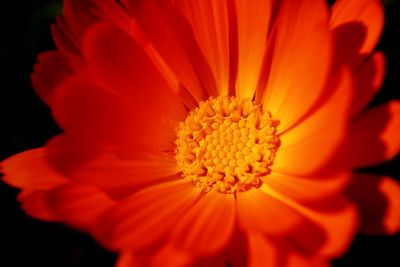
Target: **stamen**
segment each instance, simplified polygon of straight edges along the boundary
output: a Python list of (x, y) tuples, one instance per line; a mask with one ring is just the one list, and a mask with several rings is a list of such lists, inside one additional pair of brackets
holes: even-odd
[(261, 185), (262, 181), (270, 172), (270, 168), (280, 143), (276, 130), (279, 121), (272, 118), (269, 112), (264, 112), (260, 106), (247, 99), (240, 99), (233, 97), (217, 97), (200, 103), (198, 108), (189, 113), (185, 121), (180, 123), (178, 131), (176, 160), (182, 171), (182, 178), (187, 179), (204, 191), (216, 190), (222, 193), (235, 193), (248, 190)]

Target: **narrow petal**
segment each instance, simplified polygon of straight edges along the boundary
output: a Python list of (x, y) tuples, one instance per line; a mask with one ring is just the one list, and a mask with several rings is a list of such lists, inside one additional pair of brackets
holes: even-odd
[(275, 41), (273, 47), (273, 54), (268, 85), (265, 92), (262, 104), (265, 109), (271, 112), (274, 117), (281, 120), (280, 130), (284, 131), (298, 121), (313, 105), (322, 93), (330, 69), (331, 57), (331, 39), (328, 27), (328, 9), (325, 2), (320, 0), (314, 1), (309, 0), (301, 1), (294, 1), (286, 0), (282, 2), (281, 6), (273, 34)]
[(340, 193), (346, 186), (350, 180), (351, 174), (346, 172), (324, 175), (306, 177), (302, 177), (291, 175), (287, 175), (275, 172), (273, 172), (266, 177), (265, 182), (268, 186), (279, 192), (289, 198), (302, 204), (309, 203), (323, 199), (330, 198), (336, 194)]
[(46, 197), (47, 204), (52, 211), (58, 218), (64, 222), (79, 228), (89, 230), (97, 223), (100, 215), (114, 204), (114, 202), (96, 187), (76, 185), (74, 184), (68, 184), (49, 191)]
[(229, 88), (230, 70), (230, 62), (229, 27), (228, 4), (226, 0), (220, 1), (205, 0), (205, 1), (179, 0), (175, 2), (179, 7), (184, 15), (190, 23), (195, 35), (197, 42), (209, 64), (216, 79), (217, 85), (218, 95), (228, 95)]
[(367, 234), (394, 234), (400, 232), (400, 184), (392, 178), (384, 176), (378, 176), (356, 173), (353, 178), (347, 190), (347, 196), (357, 204), (361, 214), (361, 232)]
[(238, 65), (236, 87), (236, 95), (239, 97), (252, 99), (258, 84), (269, 34), (270, 23), (272, 10), (272, 1), (257, 1), (235, 0), (237, 17), (238, 43)]
[(352, 83), (349, 74), (346, 70), (340, 77), (340, 82), (330, 98), (316, 110), (311, 112), (309, 116), (295, 127), (280, 135), (281, 145), (273, 162), (272, 169), (276, 172), (300, 176), (309, 175), (326, 165), (334, 157), (339, 145), (341, 144), (346, 133), (348, 111), (351, 99), (351, 89)]
[(385, 58), (382, 52), (375, 52), (368, 60), (355, 74), (355, 90), (353, 99), (352, 103), (350, 110), (351, 115), (355, 116), (359, 113), (371, 102), (373, 98), (380, 89), (383, 83), (385, 75)]
[(239, 221), (243, 229), (265, 233), (271, 235), (279, 235), (283, 233), (286, 233), (295, 228), (302, 219), (297, 212), (287, 205), (257, 189), (252, 189), (245, 192), (240, 192), (237, 196), (237, 204)]
[(44, 190), (56, 187), (67, 182), (67, 179), (55, 171), (48, 163), (45, 158), (45, 152), (43, 148), (39, 148), (26, 151), (13, 156), (1, 162), (1, 171), (4, 175), (3, 180), (10, 185), (20, 188), (32, 190)]
[(143, 248), (153, 244), (166, 236), (171, 229), (173, 229), (180, 220), (181, 216), (193, 205), (198, 197), (199, 192), (194, 190), (193, 185), (188, 183), (183, 180), (175, 180), (146, 188), (119, 203), (119, 204), (104, 215), (101, 228), (98, 231), (99, 240), (105, 245), (114, 249), (119, 249), (127, 247), (138, 248)]
[(215, 96), (217, 93), (216, 82), (210, 67), (200, 49), (198, 45), (193, 31), (189, 23), (177, 6), (173, 5), (170, 0), (142, 0), (138, 1), (134, 0), (125, 0), (124, 3), (134, 15), (137, 21), (139, 26), (152, 43), (165, 62), (183, 85), (192, 95), (198, 101), (204, 100), (209, 95)]
[(370, 109), (356, 117), (349, 130), (345, 143), (341, 148), (337, 157), (340, 164), (355, 168), (376, 165), (395, 156), (400, 150), (400, 140), (399, 136), (400, 128), (400, 101), (394, 100), (390, 102)]
[[(356, 208), (347, 201), (340, 197), (336, 197), (323, 203), (316, 203), (321, 207), (313, 208), (304, 206), (283, 195), (264, 184), (259, 189), (269, 195), (284, 203), (304, 216), (303, 225), (298, 228), (302, 230), (293, 232), (288, 237), (296, 241), (302, 248), (310, 253), (319, 253), (331, 257), (336, 257), (342, 255), (348, 248), (358, 228), (358, 214)], [(309, 219), (310, 223), (305, 222)]]
[[(384, 22), (384, 16), (383, 7), (380, 0), (336, 0), (332, 8), (332, 13), (330, 23), (332, 28), (334, 28), (348, 23), (359, 22), (363, 24), (366, 27), (367, 31), (365, 39), (359, 49), (359, 52), (368, 54), (374, 49), (376, 44), (378, 41), (382, 31)], [(358, 45), (350, 42), (346, 38), (346, 45), (350, 50), (352, 45)]]
[(199, 200), (179, 221), (171, 235), (171, 241), (179, 247), (200, 255), (214, 254), (223, 249), (228, 243), (232, 236), (235, 223), (235, 218), (236, 214), (234, 198), (233, 195), (227, 194), (222, 194), (213, 191), (208, 193)]
[(300, 253), (297, 253), (293, 251), (289, 251), (287, 258), (286, 267), (330, 267), (331, 265), (330, 266), (329, 260), (325, 260), (317, 257), (307, 256)]

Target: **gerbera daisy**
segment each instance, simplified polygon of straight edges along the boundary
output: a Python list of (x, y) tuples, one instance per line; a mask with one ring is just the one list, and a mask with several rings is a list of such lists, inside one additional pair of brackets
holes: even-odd
[[(374, 165), (393, 157), (400, 150), (400, 139), (396, 134), (400, 128), (400, 104), (397, 100), (362, 112), (382, 84), (384, 73), (384, 59), (381, 53), (372, 53), (382, 28), (383, 16), (379, 0), (336, 1), (331, 10), (323, 0), (283, 1), (261, 0), (122, 0), (64, 0), (64, 12), (52, 30), (58, 50), (40, 54), (32, 79), (37, 93), (49, 106), (63, 133), (53, 138), (45, 147), (26, 151), (1, 162), (5, 182), (22, 189), (19, 199), (25, 212), (38, 219), (63, 222), (90, 233), (104, 246), (119, 253), (118, 267), (147, 266), (254, 266), (328, 266), (330, 260), (344, 253), (358, 230), (360, 213), (362, 230), (369, 233), (397, 233), (400, 227), (400, 186), (389, 177), (374, 177), (352, 172), (356, 168)], [(386, 199), (381, 211), (369, 197), (375, 194)]]

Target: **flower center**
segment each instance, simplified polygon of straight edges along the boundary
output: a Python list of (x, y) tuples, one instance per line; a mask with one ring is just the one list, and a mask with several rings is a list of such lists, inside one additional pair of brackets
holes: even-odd
[(200, 103), (198, 107), (189, 113), (185, 121), (180, 123), (178, 131), (176, 160), (182, 171), (182, 178), (189, 180), (205, 192), (216, 190), (222, 193), (235, 193), (248, 190), (253, 187), (261, 186), (262, 179), (270, 173), (270, 168), (280, 141), (276, 133), (276, 127), (280, 121), (272, 119), (269, 112), (263, 112), (260, 106), (247, 99), (239, 99), (235, 97), (217, 97)]

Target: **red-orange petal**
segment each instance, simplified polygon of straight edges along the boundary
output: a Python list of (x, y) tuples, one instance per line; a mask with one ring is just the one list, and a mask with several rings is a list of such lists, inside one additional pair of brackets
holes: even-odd
[(118, 258), (116, 262), (115, 267), (141, 267), (134, 253), (130, 251), (122, 251), (118, 256)]
[(52, 51), (42, 53), (38, 57), (38, 62), (35, 66), (31, 77), (34, 89), (39, 96), (44, 102), (49, 103), (51, 102), (51, 98), (56, 88), (60, 84), (66, 79), (71, 76), (74, 72), (72, 66), (67, 57), (59, 52)]
[(377, 176), (359, 173), (355, 173), (353, 178), (347, 190), (347, 194), (351, 200), (357, 204), (361, 214), (361, 232), (367, 234), (394, 234), (400, 232), (400, 183), (390, 177), (382, 176)]
[(306, 251), (310, 253), (316, 253), (330, 257), (336, 257), (342, 255), (348, 248), (358, 227), (358, 214), (354, 206), (340, 196), (335, 197), (322, 203), (314, 203), (317, 207), (302, 205), (295, 201), (283, 195), (264, 184), (259, 189), (269, 195), (284, 203), (296, 211), (304, 217), (303, 224), (299, 226), (300, 231), (295, 231), (288, 235), (288, 238), (292, 239)]
[(103, 154), (81, 166), (73, 175), (74, 180), (81, 183), (85, 183), (102, 187), (111, 187), (113, 188), (135, 186), (148, 184), (165, 179), (180, 172), (175, 159), (174, 155), (163, 153), (154, 154), (149, 152), (148, 153), (144, 153), (138, 158), (126, 159), (110, 154)]
[(224, 0), (222, 1), (215, 1), (209, 0), (201, 1), (179, 0), (175, 2), (179, 7), (184, 15), (190, 23), (196, 38), (198, 44), (207, 61), (208, 62), (217, 82), (218, 95), (228, 95), (230, 74), (230, 63), (229, 26), (228, 2)]
[(98, 229), (98, 236), (100, 241), (105, 245), (113, 249), (123, 249), (127, 247), (138, 248), (143, 248), (152, 245), (163, 237), (165, 238), (170, 230), (174, 228), (182, 216), (195, 202), (200, 192), (194, 190), (193, 186), (183, 180), (176, 180), (148, 187), (136, 193), (130, 197), (122, 201), (103, 216), (101, 228)]
[[(332, 12), (330, 24), (332, 28), (338, 27), (347, 23), (359, 22), (366, 26), (367, 32), (363, 43), (359, 49), (360, 54), (363, 53), (370, 53), (374, 48), (380, 37), (383, 27), (384, 17), (383, 7), (380, 0), (336, 0), (332, 8)], [(359, 44), (353, 44), (346, 39), (346, 46), (349, 47)]]
[(178, 247), (180, 247), (197, 255), (210, 255), (222, 251), (231, 239), (235, 225), (236, 211), (234, 196), (230, 194), (222, 194), (214, 191), (210, 191), (205, 195), (178, 221), (176, 226), (171, 235), (171, 241)]
[(281, 145), (277, 152), (271, 169), (279, 173), (282, 173), (301, 176), (310, 175), (329, 163), (334, 156), (337, 149), (342, 142), (347, 129), (348, 111), (351, 99), (351, 90), (352, 82), (348, 72), (344, 71), (340, 77), (340, 83), (335, 89), (332, 96), (316, 110), (310, 113), (308, 117), (306, 118), (293, 128), (280, 135)]
[(31, 190), (27, 189), (21, 191), (18, 196), (18, 200), (21, 204), (21, 208), (30, 216), (36, 219), (46, 221), (60, 221), (57, 215), (50, 209), (48, 205), (47, 198), (48, 190)]
[(274, 28), (273, 37), (275, 40), (273, 47), (273, 54), (269, 79), (262, 103), (264, 108), (272, 113), (273, 116), (281, 120), (280, 131), (284, 131), (302, 118), (317, 100), (323, 91), (330, 67), (331, 63), (331, 38), (328, 26), (328, 9), (324, 0), (310, 0), (298, 1), (284, 0), (281, 4), (281, 8)]
[(249, 256), (248, 261), (246, 267), (258, 267), (262, 266), (275, 267), (282, 266), (280, 265), (282, 258), (279, 254), (283, 252), (279, 245), (259, 234), (249, 232), (248, 237), (248, 244)]
[(356, 71), (355, 76), (354, 93), (353, 102), (350, 108), (350, 114), (354, 116), (361, 112), (369, 103), (380, 89), (384, 80), (386, 67), (385, 59), (384, 54), (380, 52), (376, 52), (370, 57), (366, 63), (362, 65), (360, 69)]
[(1, 171), (4, 175), (3, 180), (7, 183), (15, 187), (31, 190), (43, 190), (50, 189), (67, 182), (68, 180), (53, 169), (48, 163), (45, 158), (45, 152), (43, 148), (39, 148), (26, 151), (13, 156), (1, 162)]
[(284, 203), (257, 189), (252, 189), (245, 192), (240, 192), (237, 196), (237, 202), (238, 216), (240, 224), (244, 230), (255, 231), (271, 235), (279, 235), (288, 232), (296, 227), (302, 219), (298, 213)]
[[(92, 27), (86, 36), (84, 49), (89, 65), (94, 71), (98, 79), (103, 81), (105, 87), (126, 101), (126, 103), (132, 111), (131, 117), (134, 126), (141, 125), (140, 129), (149, 130), (143, 137), (148, 135), (148, 141), (156, 144), (160, 138), (175, 138), (175, 129), (179, 121), (182, 121), (186, 116), (186, 111), (180, 100), (140, 46), (128, 33), (110, 24), (103, 23)], [(152, 128), (150, 131), (148, 127), (162, 127), (158, 129)]]
[(79, 228), (91, 231), (96, 223), (101, 223), (98, 219), (101, 214), (111, 207), (115, 202), (107, 196), (99, 189), (95, 187), (70, 183), (56, 188), (48, 192), (46, 199), (47, 204), (49, 208), (61, 221)]
[(344, 144), (341, 148), (337, 157), (339, 163), (353, 168), (360, 167), (370, 166), (378, 164), (395, 156), (400, 150), (400, 140), (399, 136), (400, 130), (400, 101), (396, 100), (370, 109), (356, 117), (352, 123), (348, 134)]
[(289, 198), (303, 204), (328, 198), (330, 198), (336, 194), (340, 193), (346, 186), (351, 178), (351, 174), (347, 172), (343, 172), (331, 174), (322, 174), (313, 176), (305, 177), (284, 174), (275, 172), (271, 172), (264, 181), (267, 185)]
[(189, 23), (176, 5), (172, 4), (170, 0), (125, 0), (123, 2), (133, 14), (141, 29), (149, 39), (163, 59), (182, 84), (192, 95), (197, 101), (204, 100), (209, 95), (215, 96), (217, 93), (216, 82), (210, 67), (197, 43), (194, 33)]

